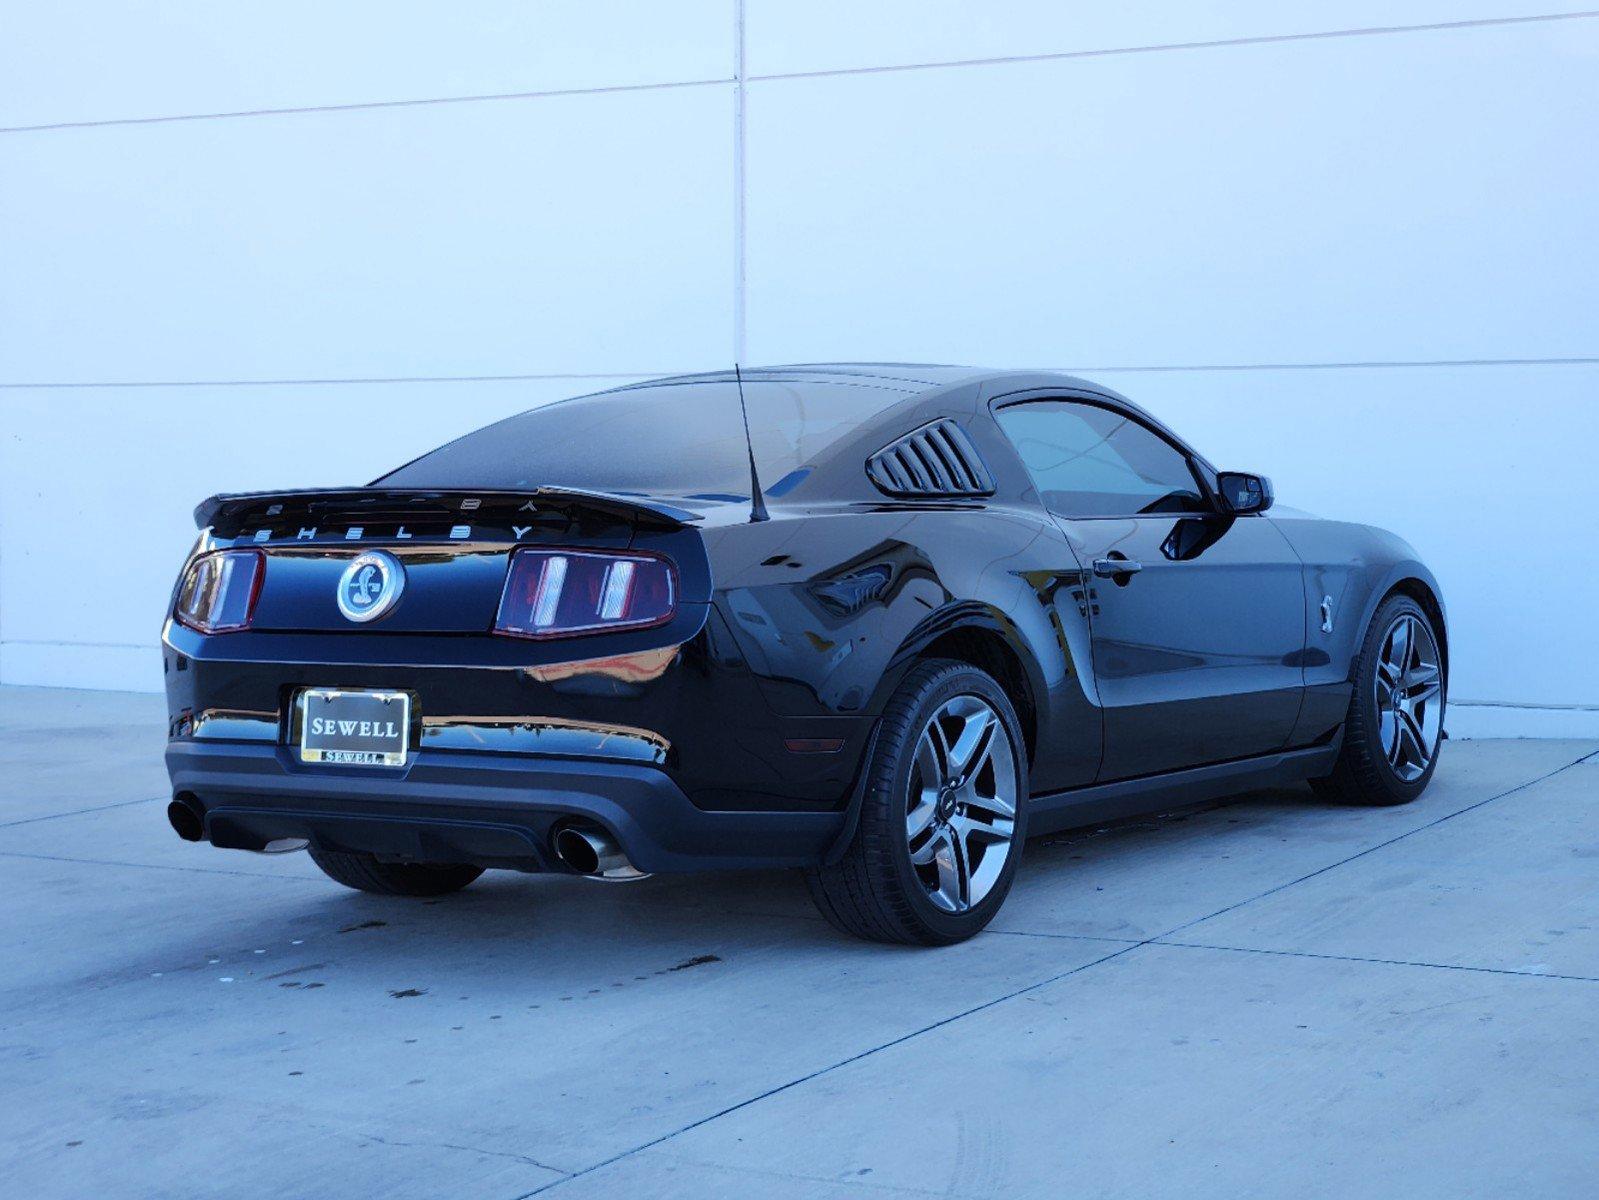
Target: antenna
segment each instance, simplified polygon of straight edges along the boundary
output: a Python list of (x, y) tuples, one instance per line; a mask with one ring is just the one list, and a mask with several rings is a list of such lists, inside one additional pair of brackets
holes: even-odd
[(747, 407), (745, 400), (740, 366), (735, 361), (735, 377), (737, 384), (747, 448), (752, 492), (751, 513), (749, 518), (751, 522), (762, 522), (770, 519), (765, 503), (758, 475), (751, 436)]

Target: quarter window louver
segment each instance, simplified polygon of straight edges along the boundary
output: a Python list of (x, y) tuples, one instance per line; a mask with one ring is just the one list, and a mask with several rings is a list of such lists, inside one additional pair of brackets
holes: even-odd
[(866, 466), (868, 476), (878, 489), (892, 496), (943, 497), (981, 496), (991, 494), (994, 489), (992, 478), (981, 456), (963, 429), (952, 419), (940, 419), (919, 428), (884, 447), (869, 459)]

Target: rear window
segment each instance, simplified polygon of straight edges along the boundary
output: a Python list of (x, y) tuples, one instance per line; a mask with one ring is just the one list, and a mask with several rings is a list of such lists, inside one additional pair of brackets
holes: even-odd
[[(530, 489), (542, 486), (566, 486), (618, 492), (711, 499), (749, 499), (749, 469), (737, 388), (732, 382), (660, 386), (574, 398), (534, 409), (468, 434), (373, 482), (384, 487)], [(880, 388), (830, 384), (747, 381), (744, 386), (756, 459), (763, 487), (770, 492), (788, 476), (813, 462), (824, 450), (902, 394)]]

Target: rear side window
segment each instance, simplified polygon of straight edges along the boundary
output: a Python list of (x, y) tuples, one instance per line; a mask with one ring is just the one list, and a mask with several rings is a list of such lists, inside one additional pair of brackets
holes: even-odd
[(1048, 509), (1068, 518), (1210, 511), (1185, 455), (1170, 443), (1130, 417), (1110, 409), (1072, 401), (1036, 401), (1000, 408), (995, 417), (1014, 445)]

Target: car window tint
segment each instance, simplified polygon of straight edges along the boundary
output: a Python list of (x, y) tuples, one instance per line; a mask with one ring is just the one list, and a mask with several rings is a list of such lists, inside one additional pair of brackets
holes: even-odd
[[(563, 400), (512, 417), (458, 439), (374, 481), (381, 486), (529, 489), (541, 486), (569, 486), (646, 495), (748, 499), (749, 465), (737, 387), (734, 383), (706, 382), (635, 389)], [(745, 384), (752, 440), (763, 486), (771, 487), (816, 459), (828, 446), (901, 395), (895, 391), (839, 385), (796, 385), (751, 381)]]
[(1066, 401), (1040, 401), (1006, 407), (995, 415), (1017, 450), (1047, 508), (1064, 516), (1083, 517), (1205, 511), (1207, 507), (1185, 456), (1171, 444), (1131, 418), (1110, 409)]

